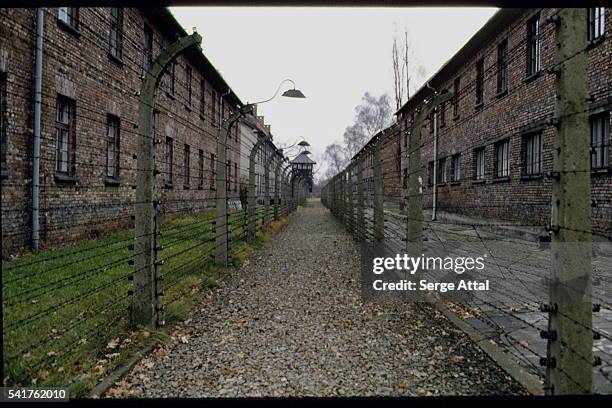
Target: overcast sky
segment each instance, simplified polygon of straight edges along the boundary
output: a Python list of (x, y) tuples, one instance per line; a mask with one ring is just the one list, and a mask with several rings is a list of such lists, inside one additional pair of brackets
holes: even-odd
[[(303, 91), (308, 99), (277, 98), (258, 107), (258, 114), (265, 116), (266, 123), (271, 125), (275, 141), (290, 143), (303, 136), (311, 145), (310, 150), (317, 160), (328, 144), (341, 139), (345, 128), (354, 122), (355, 108), (366, 91), (378, 96), (383, 93), (393, 96), (392, 81), (391, 50), (395, 26), (401, 34), (402, 26), (407, 26), (415, 57), (425, 69), (427, 79), (463, 45), (495, 12), (495, 8), (333, 8), (259, 7), (255, 8), (223, 7), (174, 7), (170, 10), (189, 33), (194, 26), (203, 37), (202, 50), (243, 102), (254, 102), (271, 97), (280, 82), (287, 77), (294, 80), (298, 88)], [(415, 85), (420, 87), (425, 80), (420, 80)]]

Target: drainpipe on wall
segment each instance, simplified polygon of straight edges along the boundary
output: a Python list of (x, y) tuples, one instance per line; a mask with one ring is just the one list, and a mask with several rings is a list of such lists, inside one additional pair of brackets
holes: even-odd
[(36, 23), (36, 31), (37, 35), (36, 40), (35, 65), (35, 94), (34, 117), (33, 152), (32, 192), (32, 245), (34, 250), (38, 250), (40, 242), (39, 204), (40, 202), (40, 148), (41, 126), (41, 94), (42, 72), (43, 43), (44, 33), (44, 13), (43, 8), (37, 8)]

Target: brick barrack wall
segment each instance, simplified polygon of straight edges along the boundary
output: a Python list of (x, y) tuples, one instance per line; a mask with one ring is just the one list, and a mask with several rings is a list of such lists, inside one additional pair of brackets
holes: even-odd
[[(58, 25), (57, 8), (45, 8), (43, 75), (42, 91), (41, 172), (41, 238), (46, 246), (93, 236), (107, 230), (131, 225), (135, 193), (136, 141), (138, 106), (138, 93), (142, 80), (144, 23), (151, 23), (154, 34), (153, 59), (159, 54), (162, 37), (160, 30), (137, 9), (124, 8), (122, 60), (116, 61), (108, 55), (109, 8), (79, 8), (78, 33)], [(2, 253), (29, 246), (31, 231), (31, 198), (34, 71), (36, 16), (35, 9), (0, 9), (0, 69), (7, 74), (7, 165), (10, 173), (2, 177)], [(213, 126), (210, 106), (213, 88), (210, 82), (206, 82), (205, 115), (200, 110), (200, 78), (207, 76), (181, 55), (175, 69), (175, 91), (173, 95), (167, 94), (161, 84), (158, 91), (155, 127), (156, 138), (162, 142), (156, 146), (156, 168), (164, 170), (164, 143), (167, 136), (174, 138), (173, 188), (165, 187), (163, 174), (157, 177), (157, 189), (161, 192), (162, 212), (171, 216), (201, 211), (214, 205), (214, 192), (211, 188), (210, 153), (216, 154), (216, 136), (218, 128)], [(54, 174), (56, 102), (58, 93), (76, 100), (76, 182), (57, 181)], [(120, 117), (120, 166), (118, 183), (108, 183), (105, 176), (107, 117), (108, 113)], [(228, 158), (232, 163), (229, 194), (231, 199), (236, 199), (239, 193), (233, 189), (235, 182), (233, 163), (240, 163), (240, 144), (233, 135), (228, 142)], [(183, 173), (184, 144), (190, 145), (190, 181), (188, 189), (184, 188)], [(198, 149), (204, 150), (204, 187), (198, 190)], [(185, 66), (192, 65), (192, 104), (188, 105)], [(219, 96), (228, 89), (214, 89)], [(165, 38), (166, 43), (174, 42), (174, 38)]]

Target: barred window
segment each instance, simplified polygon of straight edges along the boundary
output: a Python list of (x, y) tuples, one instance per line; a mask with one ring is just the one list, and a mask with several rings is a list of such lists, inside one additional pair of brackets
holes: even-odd
[(123, 20), (123, 8), (110, 8), (110, 20), (109, 43), (109, 52), (113, 57), (121, 59), (122, 54)]
[(170, 137), (166, 137), (165, 162), (165, 183), (168, 185), (172, 185), (173, 181), (173, 139)]
[(186, 66), (185, 73), (186, 71), (186, 80), (187, 98), (187, 102), (190, 107), (192, 103), (192, 70), (190, 66)]
[(118, 117), (112, 115), (108, 115), (107, 120), (107, 143), (106, 166), (106, 176), (115, 179), (119, 177), (119, 159), (120, 125), (120, 121)]
[(144, 28), (143, 45), (143, 77), (149, 69), (153, 61), (153, 33), (151, 27), (145, 24)]
[(539, 175), (542, 171), (542, 137), (541, 133), (533, 133), (535, 134), (527, 135), (524, 139), (525, 163), (525, 175)]
[(500, 178), (509, 176), (509, 140), (506, 140), (495, 143), (495, 150), (496, 154), (495, 159), (496, 173), (496, 177)]
[(452, 156), (451, 161), (451, 181), (455, 181), (455, 182), (460, 180), (460, 154), (457, 154)]
[(484, 59), (480, 59), (476, 64), (476, 105), (482, 104), (484, 100)]
[(606, 113), (591, 117), (590, 122), (591, 146), (591, 169), (601, 169), (609, 166), (609, 150), (610, 146), (609, 129), (609, 112), (604, 112)]
[(185, 188), (189, 188), (190, 186), (190, 146), (186, 144), (184, 146), (184, 151), (183, 172), (183, 184)]
[(199, 149), (198, 152), (198, 188), (203, 188), (204, 182), (204, 154), (203, 150)]
[(540, 43), (540, 25), (539, 21), (540, 15), (538, 13), (527, 22), (527, 77), (536, 74), (540, 69), (540, 60), (541, 56)]
[(212, 126), (216, 126), (217, 115), (216, 110), (217, 112), (217, 105), (218, 101), (217, 94), (213, 89), (212, 91), (211, 110), (211, 120)]
[(58, 20), (63, 23), (75, 29), (79, 28), (78, 27), (78, 8), (74, 7), (58, 7)]
[(438, 160), (438, 171), (437, 182), (438, 184), (447, 182), (447, 175), (446, 162), (447, 162), (446, 158), (442, 158)]
[(453, 114), (455, 118), (458, 117), (459, 113), (459, 104), (460, 82), (460, 77), (458, 77), (454, 80), (453, 89), (452, 103), (453, 105)]
[(205, 103), (206, 97), (205, 99), (206, 87), (206, 83), (204, 78), (201, 78), (200, 85), (200, 112), (203, 118), (206, 114), (205, 107)]
[(59, 95), (57, 101), (56, 134), (56, 152), (55, 171), (61, 174), (70, 175), (74, 175), (74, 160), (73, 158), (75, 146), (75, 101), (69, 98)]
[(593, 41), (599, 39), (604, 34), (605, 30), (605, 7), (597, 7), (595, 8), (588, 8), (588, 40)]
[(498, 94), (507, 91), (508, 83), (508, 40), (504, 38), (499, 44), (497, 50), (497, 92)]
[(485, 176), (485, 148), (481, 147), (474, 150), (474, 180), (484, 180)]

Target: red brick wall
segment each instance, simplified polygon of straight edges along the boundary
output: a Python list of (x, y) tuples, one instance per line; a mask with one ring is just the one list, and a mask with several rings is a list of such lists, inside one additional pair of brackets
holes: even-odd
[[(78, 34), (58, 25), (57, 8), (46, 8), (43, 68), (41, 158), (41, 236), (47, 245), (95, 235), (102, 230), (130, 225), (135, 193), (136, 162), (135, 158), (137, 137), (138, 94), (142, 81), (144, 23), (148, 19), (137, 9), (124, 9), (122, 62), (108, 56), (109, 8), (79, 8)], [(176, 60), (174, 96), (168, 96), (161, 84), (157, 94), (155, 129), (156, 137), (161, 143), (156, 145), (156, 167), (163, 172), (165, 141), (166, 136), (174, 138), (173, 188), (165, 186), (163, 173), (158, 176), (156, 188), (161, 192), (162, 211), (170, 216), (200, 211), (214, 205), (214, 192), (211, 188), (210, 153), (216, 153), (216, 135), (219, 127), (212, 127), (210, 104), (213, 86), (193, 62), (183, 55)], [(28, 245), (31, 232), (31, 160), (33, 117), (33, 85), (36, 14), (33, 9), (1, 9), (0, 14), (2, 69), (8, 76), (9, 120), (7, 165), (11, 173), (2, 179), (2, 204), (3, 250)], [(54, 174), (56, 104), (58, 93), (76, 100), (76, 153), (74, 182), (58, 181)], [(107, 118), (108, 113), (120, 117), (120, 167), (118, 184), (107, 184), (105, 175)], [(232, 198), (238, 197), (233, 163), (240, 163), (240, 146), (233, 133), (228, 145), (228, 159), (232, 161), (229, 193)], [(184, 144), (190, 145), (190, 188), (184, 188), (183, 175)], [(198, 149), (204, 150), (204, 187), (198, 190)], [(153, 60), (159, 55), (163, 34), (153, 25)], [(192, 104), (188, 106), (185, 67), (189, 64), (192, 69)], [(200, 78), (207, 79), (205, 116), (200, 111)], [(216, 89), (217, 96), (225, 93), (227, 89)], [(169, 44), (175, 38), (167, 38)]]
[[(553, 26), (544, 22), (555, 10), (543, 9), (540, 19), (542, 31), (541, 60), (542, 72), (535, 78), (526, 81), (526, 22), (533, 12), (528, 10), (517, 20), (506, 27), (500, 27), (498, 34), (457, 70), (443, 78), (441, 89), (453, 90), (453, 82), (457, 75), (462, 76), (458, 118), (454, 118), (450, 103), (446, 108), (446, 126), (440, 126), (438, 134), (438, 158), (447, 157), (447, 174), (450, 174), (450, 155), (461, 153), (461, 181), (453, 183), (440, 184), (438, 188), (438, 208), (443, 211), (510, 220), (530, 225), (542, 225), (550, 221), (551, 181), (545, 174), (552, 170), (553, 142), (556, 132), (554, 127), (546, 124), (547, 119), (553, 117), (555, 108), (555, 76), (544, 71), (552, 65), (556, 46)], [(608, 32), (605, 40), (588, 50), (588, 89), (593, 98), (589, 105), (594, 113), (597, 108), (609, 112), (612, 105), (611, 63), (612, 43)], [(612, 176), (609, 168), (602, 173), (592, 173), (592, 198), (596, 204), (592, 211), (594, 231), (608, 235), (612, 234)], [(542, 130), (543, 144), (543, 171), (541, 177), (526, 179), (523, 174), (522, 139), (526, 131)], [(497, 44), (508, 37), (509, 63), (508, 93), (496, 96), (496, 80)], [(432, 207), (432, 188), (427, 185), (428, 163), (433, 160), (433, 135), (427, 122), (422, 132), (422, 158), (424, 186), (424, 204), (427, 209)], [(508, 179), (496, 179), (494, 169), (495, 161), (494, 142), (509, 137), (510, 175)], [(475, 62), (484, 56), (485, 73), (484, 104), (476, 108), (475, 80), (476, 74)], [(474, 182), (473, 148), (485, 146), (485, 182)], [(403, 127), (415, 110), (406, 110), (399, 118)], [(402, 141), (402, 168), (406, 167), (406, 148)], [(612, 21), (611, 9), (606, 9), (606, 22)], [(585, 134), (585, 144), (591, 139)]]

